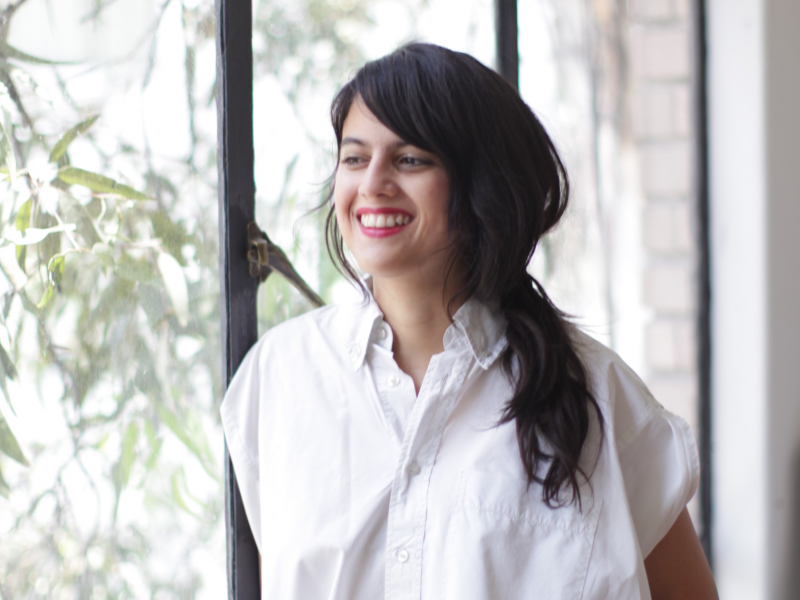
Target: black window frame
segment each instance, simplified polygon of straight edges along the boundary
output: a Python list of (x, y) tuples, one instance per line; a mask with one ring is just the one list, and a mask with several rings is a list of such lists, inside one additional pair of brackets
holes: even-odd
[[(222, 357), (222, 374), (226, 389), (239, 365), (249, 349), (257, 340), (258, 332), (256, 307), (258, 280), (250, 276), (247, 254), (247, 224), (255, 219), (253, 119), (252, 0), (215, 0), (215, 25), (217, 56), (216, 103), (217, 107), (217, 158), (219, 189), (220, 274)], [(240, 492), (226, 443), (225, 448), (225, 508), (227, 555), (228, 598), (232, 600), (248, 600), (260, 597), (258, 551), (245, 512)]]
[[(258, 280), (249, 274), (247, 226), (255, 217), (253, 110), (252, 0), (215, 0), (215, 22), (217, 53), (217, 81), (216, 88), (218, 148), (221, 321), (223, 378), (226, 388), (249, 348), (257, 341), (258, 332), (256, 306)], [(699, 218), (700, 261), (699, 278), (699, 393), (700, 455), (703, 470), (700, 491), (702, 524), (700, 538), (711, 563), (711, 516), (710, 311), (708, 221), (707, 143), (705, 48), (705, 1), (699, 0), (694, 5), (696, 88), (697, 162), (698, 181), (696, 196)], [(227, 554), (228, 596), (230, 600), (249, 600), (260, 596), (258, 551), (245, 512), (235, 474), (226, 445), (225, 450), (225, 507)], [(517, 0), (495, 0), (495, 16), (497, 69), (517, 90), (519, 86), (518, 19)]]

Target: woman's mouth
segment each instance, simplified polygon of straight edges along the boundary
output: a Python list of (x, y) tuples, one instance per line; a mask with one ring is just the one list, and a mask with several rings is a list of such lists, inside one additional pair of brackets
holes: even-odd
[(405, 212), (386, 210), (385, 209), (376, 211), (370, 210), (358, 211), (356, 215), (363, 233), (371, 237), (384, 237), (398, 233), (413, 220), (411, 215)]
[(360, 215), (360, 221), (363, 226), (369, 228), (375, 228), (379, 229), (405, 225), (410, 222), (410, 216), (401, 214), (372, 214), (364, 214)]

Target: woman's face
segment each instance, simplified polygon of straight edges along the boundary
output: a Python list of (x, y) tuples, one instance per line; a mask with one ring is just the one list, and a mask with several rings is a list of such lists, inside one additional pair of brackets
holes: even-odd
[(416, 283), (442, 285), (453, 240), (447, 229), (447, 208), (449, 192), (448, 176), (441, 162), (434, 154), (422, 150), (404, 141), (379, 121), (358, 98), (352, 105), (344, 122), (338, 167), (335, 178), (334, 197), (336, 218), (345, 243), (362, 269), (371, 275), (376, 284), (382, 279), (410, 277)]

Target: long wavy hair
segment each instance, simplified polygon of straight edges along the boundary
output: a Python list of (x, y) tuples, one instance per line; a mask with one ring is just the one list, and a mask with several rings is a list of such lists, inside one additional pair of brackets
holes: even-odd
[[(501, 358), (502, 367), (515, 391), (503, 411), (500, 423), (515, 421), (520, 455), (529, 482), (542, 484), (544, 501), (552, 507), (575, 501), (580, 504), (579, 475), (589, 480), (579, 461), (590, 428), (590, 408), (595, 411), (602, 427), (603, 416), (587, 383), (586, 371), (570, 336), (567, 318), (552, 302), (541, 285), (526, 269), (541, 237), (557, 224), (569, 202), (568, 176), (551, 139), (532, 111), (508, 82), (470, 56), (430, 44), (411, 43), (378, 60), (366, 64), (340, 91), (331, 105), (331, 120), (340, 147), (344, 122), (354, 101), (360, 98), (377, 119), (406, 142), (439, 156), (449, 177), (448, 226), (457, 242), (447, 277), (457, 259), (466, 270), (466, 282), (447, 306), (451, 314), (456, 301), (470, 298), (498, 304), (508, 323), (506, 333), (508, 344)], [(326, 240), (331, 257), (343, 273), (358, 282), (357, 274), (347, 260), (332, 201), (326, 220)], [(333, 198), (333, 184), (328, 199)]]

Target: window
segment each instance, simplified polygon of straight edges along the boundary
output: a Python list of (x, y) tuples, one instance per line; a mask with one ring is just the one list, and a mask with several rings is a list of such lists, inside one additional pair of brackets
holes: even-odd
[[(514, 81), (556, 139), (574, 181), (573, 223), (544, 243), (532, 267), (561, 305), (580, 313), (620, 350), (645, 343), (643, 322), (619, 328), (612, 309), (608, 242), (608, 203), (630, 180), (601, 181), (596, 172), (620, 174), (619, 149), (626, 140), (627, 88), (608, 84), (632, 51), (619, 45), (629, 24), (622, 0), (599, 2), (536, 0), (516, 0), (217, 0), (15, 0), (1, 9), (5, 25), (0, 31), (0, 295), (0, 598), (221, 597), (227, 581), (229, 598), (257, 597), (257, 556), (222, 439), (218, 410), (224, 389), (247, 350), (264, 330), (313, 306), (282, 277), (273, 273), (262, 286), (249, 274), (247, 228), (253, 220), (283, 249), (304, 279), (328, 302), (339, 302), (352, 293), (333, 268), (325, 253), (320, 210), (335, 150), (327, 114), (330, 98), (356, 67), (410, 39), (426, 40), (470, 53)], [(576, 256), (564, 256), (560, 249), (577, 236), (585, 243)], [(621, 113), (587, 111), (598, 97)], [(605, 62), (592, 63), (590, 40), (603, 48)], [(630, 159), (642, 148), (627, 145)]]

